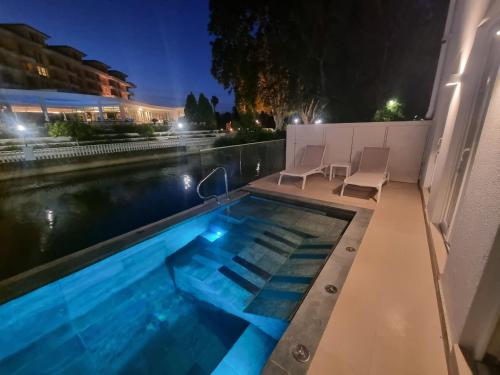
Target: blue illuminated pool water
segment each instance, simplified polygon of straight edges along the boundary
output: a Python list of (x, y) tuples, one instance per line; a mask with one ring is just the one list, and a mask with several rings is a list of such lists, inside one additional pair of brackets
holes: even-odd
[(182, 222), (155, 236), (90, 266), (0, 306), (0, 374), (99, 374), (259, 374), (292, 317), (349, 222), (325, 213), (249, 196), (232, 204)]

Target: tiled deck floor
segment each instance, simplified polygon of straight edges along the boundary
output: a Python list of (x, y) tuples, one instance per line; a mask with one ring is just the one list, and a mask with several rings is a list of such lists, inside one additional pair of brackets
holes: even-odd
[(417, 185), (393, 182), (383, 187), (381, 202), (377, 205), (359, 190), (346, 190), (347, 197), (340, 198), (336, 190), (341, 183), (340, 178), (330, 182), (320, 175), (309, 178), (305, 191), (300, 190), (300, 179), (286, 179), (281, 187), (276, 185), (277, 175), (273, 175), (254, 182), (252, 186), (264, 189), (376, 209), (338, 302), (331, 316), (310, 367), (309, 374), (362, 375), (436, 375), (447, 374), (446, 360), (426, 234), (420, 195)]

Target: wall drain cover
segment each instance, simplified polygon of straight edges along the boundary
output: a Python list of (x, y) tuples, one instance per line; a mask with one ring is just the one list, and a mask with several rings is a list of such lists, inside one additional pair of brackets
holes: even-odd
[(354, 252), (356, 249), (353, 247), (346, 247), (346, 251), (350, 252)]
[(326, 292), (331, 293), (329, 294), (333, 294), (337, 293), (338, 290), (337, 287), (331, 284), (327, 284), (325, 287)]
[(303, 345), (301, 344), (297, 344), (294, 349), (293, 348), (292, 354), (295, 360), (302, 363), (308, 362), (310, 358), (310, 353), (308, 349)]

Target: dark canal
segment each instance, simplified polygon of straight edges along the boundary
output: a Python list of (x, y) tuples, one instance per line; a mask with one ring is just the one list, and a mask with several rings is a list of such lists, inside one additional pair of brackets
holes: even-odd
[[(179, 212), (201, 203), (196, 191), (196, 184), (216, 166), (222, 165), (228, 168), (230, 189), (241, 187), (253, 180), (283, 169), (285, 154), (284, 141), (228, 148), (172, 159), (68, 174), (47, 176), (29, 180), (18, 180), (0, 185), (0, 281), (56, 259)], [(205, 194), (224, 193), (223, 176), (218, 175), (203, 185)]]

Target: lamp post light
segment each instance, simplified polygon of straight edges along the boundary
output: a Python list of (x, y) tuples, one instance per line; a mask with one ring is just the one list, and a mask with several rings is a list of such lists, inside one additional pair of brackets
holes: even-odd
[(293, 124), (298, 124), (299, 120), (296, 116), (293, 121), (295, 123)]
[(26, 140), (26, 128), (25, 126), (21, 124), (17, 124), (16, 127), (17, 130), (19, 131), (23, 138), (23, 142), (27, 148), (27, 145), (28, 147)]
[(317, 124), (321, 124), (322, 123), (322, 119), (317, 119), (317, 121), (316, 119), (314, 123)]
[(184, 123), (179, 122), (177, 125), (178, 128), (181, 129), (182, 129), (184, 125), (182, 124)]

